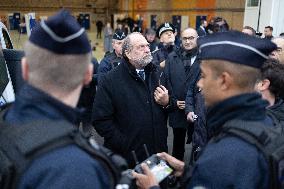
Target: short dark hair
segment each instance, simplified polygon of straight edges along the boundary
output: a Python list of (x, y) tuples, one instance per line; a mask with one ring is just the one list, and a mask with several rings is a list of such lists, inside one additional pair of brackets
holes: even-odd
[(284, 97), (284, 65), (273, 61), (274, 60), (269, 60), (262, 66), (261, 71), (261, 78), (262, 80), (267, 79), (270, 81), (269, 90), (275, 97), (279, 97), (283, 99)]
[(203, 22), (207, 22), (207, 20), (206, 19), (203, 19), (200, 21), (201, 25), (205, 23)]
[(213, 31), (214, 33), (219, 32), (224, 32), (229, 30), (229, 26), (226, 20), (221, 17), (215, 17), (214, 20), (213, 27)]
[(271, 26), (266, 26), (265, 29), (270, 29), (268, 30), (273, 31), (273, 27)]
[(256, 34), (256, 32), (252, 27), (248, 26), (244, 26), (243, 29), (247, 29), (252, 31), (254, 37)]
[(284, 32), (281, 32), (283, 33), (279, 33), (281, 34), (278, 36), (283, 37), (284, 37)]

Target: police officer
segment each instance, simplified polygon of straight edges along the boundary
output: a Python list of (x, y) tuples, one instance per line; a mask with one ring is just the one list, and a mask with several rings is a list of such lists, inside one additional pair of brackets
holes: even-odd
[(116, 30), (116, 31), (113, 36), (112, 41), (113, 52), (109, 53), (108, 52), (102, 60), (101, 61), (98, 70), (98, 82), (99, 82), (101, 77), (115, 67), (121, 63), (122, 53), (122, 46), (124, 39), (126, 36), (122, 30)]
[(174, 44), (175, 40), (175, 34), (174, 36), (175, 29), (173, 25), (169, 23), (165, 23), (161, 25), (160, 25), (158, 29), (157, 30), (157, 34), (156, 36), (160, 39), (160, 43), (158, 45), (158, 50), (152, 52), (153, 54), (153, 63), (160, 66), (162, 68), (166, 67), (165, 66), (165, 61), (170, 53), (174, 51), (176, 47), (175, 46)]
[[(60, 122), (64, 121), (74, 126), (78, 122), (80, 111), (75, 109), (82, 87), (90, 82), (92, 78), (91, 49), (87, 35), (70, 13), (66, 10), (62, 10), (47, 20), (42, 22), (33, 30), (29, 39), (25, 45), (25, 58), (22, 59), (22, 74), (27, 83), (21, 89), (14, 103), (4, 116), (5, 122), (20, 127), (24, 124), (42, 120)], [(110, 188), (110, 177), (101, 164), (77, 145), (71, 144), (46, 152), (35, 158), (19, 179), (18, 188), (23, 189), (31, 188), (38, 189), (48, 188), (52, 189), (67, 188), (71, 189), (80, 188), (90, 189), (94, 187), (103, 189)], [(37, 141), (32, 142), (37, 144)]]
[[(266, 101), (262, 100), (261, 95), (254, 91), (255, 84), (260, 75), (260, 68), (268, 57), (269, 53), (276, 49), (276, 45), (267, 40), (263, 40), (235, 31), (212, 34), (197, 41), (200, 51), (202, 76), (198, 83), (205, 98), (205, 104), (208, 108), (207, 125), (208, 130), (211, 140), (207, 145), (191, 171), (192, 171), (192, 178), (185, 188), (216, 188), (220, 189), (231, 188), (257, 188), (265, 189), (269, 187), (269, 174), (268, 163), (262, 153), (256, 147), (233, 135), (228, 135), (222, 138), (224, 124), (234, 119), (242, 120), (247, 126), (250, 121), (258, 121), (262, 123), (266, 122), (267, 117), (265, 113)], [(148, 167), (144, 163), (143, 167), (145, 175), (133, 173), (137, 180), (137, 184), (142, 188), (159, 188), (153, 176)], [(159, 154), (159, 156), (167, 161), (175, 170), (175, 175), (178, 176), (189, 173), (182, 162), (165, 153)], [(267, 127), (272, 127), (272, 125), (267, 125)]]

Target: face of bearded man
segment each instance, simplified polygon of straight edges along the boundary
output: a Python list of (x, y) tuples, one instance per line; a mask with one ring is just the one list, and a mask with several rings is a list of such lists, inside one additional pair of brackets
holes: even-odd
[(131, 49), (127, 51), (127, 56), (129, 60), (129, 61), (135, 68), (140, 69), (144, 68), (147, 65), (151, 62), (153, 58), (150, 51), (149, 44), (145, 38), (145, 37), (138, 33), (136, 34), (131, 33), (131, 39), (130, 37), (131, 45), (130, 43)]

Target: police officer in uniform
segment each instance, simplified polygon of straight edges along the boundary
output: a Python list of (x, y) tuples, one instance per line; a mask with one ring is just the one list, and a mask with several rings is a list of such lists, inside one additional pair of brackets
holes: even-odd
[[(77, 124), (80, 119), (80, 112), (76, 107), (82, 87), (91, 81), (93, 69), (91, 62), (91, 47), (86, 33), (68, 11), (63, 10), (58, 13), (47, 20), (43, 21), (34, 28), (29, 39), (25, 45), (25, 58), (22, 59), (22, 74), (27, 83), (21, 89), (14, 104), (9, 108), (3, 118), (6, 123), (20, 127), (24, 125), (35, 121), (68, 122), (71, 126)], [(69, 144), (41, 154), (34, 159), (18, 180), (17, 189), (43, 189), (47, 188), (54, 189), (59, 189), (63, 188), (74, 189), (82, 188), (87, 189), (95, 188), (105, 189), (110, 188), (110, 176), (106, 171), (102, 164), (77, 145), (73, 144)], [(30, 138), (36, 138), (32, 134)], [(34, 141), (31, 143), (36, 143), (39, 141)]]
[(153, 63), (160, 66), (162, 68), (166, 67), (165, 66), (165, 61), (168, 57), (168, 55), (176, 49), (176, 47), (174, 43), (175, 41), (175, 34), (174, 36), (175, 29), (173, 25), (169, 23), (165, 23), (161, 25), (160, 25), (158, 29), (157, 30), (157, 34), (156, 36), (160, 39), (160, 43), (158, 45), (158, 50), (152, 52), (153, 54)]
[[(216, 188), (220, 189), (239, 188), (262, 189), (269, 188), (269, 165), (262, 152), (255, 146), (234, 135), (227, 135), (223, 137), (223, 125), (235, 119), (240, 120), (247, 126), (252, 122), (256, 121), (264, 124), (268, 127), (273, 127), (267, 121), (266, 109), (267, 101), (262, 100), (261, 95), (255, 92), (255, 84), (260, 76), (260, 69), (263, 64), (268, 58), (269, 53), (276, 49), (276, 45), (269, 41), (260, 39), (235, 31), (230, 31), (213, 34), (199, 39), (198, 44), (200, 52), (202, 76), (198, 83), (205, 98), (205, 104), (208, 108), (207, 119), (207, 123), (208, 133), (211, 139), (196, 162), (194, 166), (190, 171), (186, 168), (184, 163), (165, 153), (157, 154), (162, 158), (166, 160), (175, 170), (175, 176), (192, 173), (191, 179), (186, 185), (186, 189), (197, 188)], [(137, 180), (137, 184), (144, 189), (148, 188), (155, 189), (159, 188), (152, 174), (145, 163), (143, 167), (145, 175), (133, 173)]]
[(99, 82), (101, 77), (112, 69), (120, 64), (122, 59), (122, 46), (124, 39), (126, 36), (122, 30), (116, 30), (116, 31), (113, 36), (112, 42), (113, 52), (109, 53), (107, 53), (101, 61), (98, 70), (98, 82)]

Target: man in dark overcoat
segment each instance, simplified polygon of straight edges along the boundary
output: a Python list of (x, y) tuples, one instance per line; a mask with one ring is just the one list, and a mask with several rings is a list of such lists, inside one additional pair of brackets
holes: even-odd
[(96, 130), (104, 139), (104, 145), (119, 154), (126, 158), (131, 168), (136, 164), (131, 151), (135, 151), (137, 157), (140, 162), (148, 158), (142, 145), (146, 144), (149, 152), (151, 154), (163, 151), (167, 151), (167, 122), (165, 110), (169, 100), (168, 92), (164, 86), (159, 85), (159, 77), (156, 65), (152, 64), (152, 56), (150, 52), (149, 45), (144, 36), (137, 32), (135, 32), (126, 36), (122, 49), (123, 58), (122, 63), (102, 78), (101, 83), (98, 88), (94, 104), (93, 122)]
[(183, 160), (185, 148), (185, 139), (188, 128), (189, 130), (189, 141), (191, 141), (192, 134), (193, 130), (193, 124), (187, 121), (185, 111), (185, 101), (186, 95), (190, 81), (194, 75), (194, 72), (196, 72), (196, 65), (194, 64), (199, 64), (197, 58), (197, 45), (196, 41), (198, 36), (196, 30), (191, 28), (187, 28), (181, 33), (182, 47), (169, 54), (168, 58), (167, 58), (164, 71), (166, 80), (166, 87), (168, 90), (174, 105), (174, 110), (169, 113), (169, 126), (173, 128), (174, 139), (173, 142), (173, 150), (172, 155), (178, 159)]

